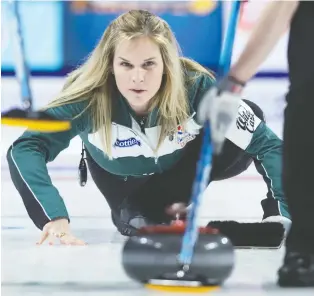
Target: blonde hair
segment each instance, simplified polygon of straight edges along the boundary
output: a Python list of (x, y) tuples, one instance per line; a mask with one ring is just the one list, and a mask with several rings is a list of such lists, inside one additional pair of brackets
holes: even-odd
[[(161, 132), (157, 148), (158, 149), (160, 145), (168, 134), (176, 130), (178, 124), (183, 122), (189, 117), (189, 106), (186, 87), (187, 71), (194, 71), (200, 74), (205, 73), (211, 76), (211, 73), (197, 63), (190, 59), (180, 57), (181, 52), (176, 40), (168, 24), (163, 20), (147, 11), (139, 10), (133, 10), (119, 16), (108, 26), (96, 47), (88, 58), (85, 63), (71, 73), (66, 80), (64, 87), (61, 92), (55, 100), (49, 104), (46, 108), (56, 107), (75, 102), (88, 101), (87, 107), (83, 112), (90, 108), (93, 128), (93, 132), (98, 132), (103, 145), (104, 153), (112, 160), (111, 142), (112, 108), (113, 93), (115, 85), (112, 73), (112, 67), (113, 57), (116, 45), (123, 39), (131, 39), (143, 36), (147, 36), (159, 46), (164, 65), (164, 75), (162, 85), (156, 95), (151, 99), (150, 110), (157, 107), (159, 111), (158, 116), (158, 123), (161, 127)], [(198, 74), (192, 78), (196, 79)]]

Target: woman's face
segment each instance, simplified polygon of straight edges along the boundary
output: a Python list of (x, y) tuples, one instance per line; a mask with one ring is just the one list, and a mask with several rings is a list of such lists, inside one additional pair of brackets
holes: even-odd
[(121, 93), (126, 99), (134, 111), (140, 114), (147, 112), (149, 102), (159, 90), (162, 80), (164, 66), (159, 47), (147, 37), (140, 37), (132, 40), (124, 40), (118, 44), (115, 50), (113, 62), (113, 72), (116, 82), (118, 88)]

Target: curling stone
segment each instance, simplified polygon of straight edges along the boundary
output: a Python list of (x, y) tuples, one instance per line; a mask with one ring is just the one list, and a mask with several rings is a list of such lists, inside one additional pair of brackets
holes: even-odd
[(186, 290), (190, 292), (193, 289), (206, 291), (219, 286), (228, 278), (232, 271), (234, 264), (234, 249), (232, 244), (228, 238), (218, 232), (218, 230), (209, 227), (199, 228), (199, 235), (197, 243), (195, 245), (193, 258), (188, 270), (181, 269), (178, 259), (178, 255), (180, 252), (185, 226), (153, 226), (142, 228), (136, 236), (131, 237), (126, 241), (123, 249), (122, 260), (124, 270), (129, 277), (137, 282), (144, 284), (148, 288), (167, 291), (178, 291), (183, 292)]

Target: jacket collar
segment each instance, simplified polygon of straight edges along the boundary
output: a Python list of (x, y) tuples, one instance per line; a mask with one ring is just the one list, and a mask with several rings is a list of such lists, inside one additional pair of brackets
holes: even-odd
[[(122, 95), (118, 90), (114, 92), (112, 104), (112, 122), (121, 125), (131, 128), (132, 128), (132, 118), (138, 122), (141, 120), (141, 116), (138, 116), (130, 106), (129, 104), (123, 95)], [(158, 115), (158, 109), (154, 108), (149, 114), (146, 120), (146, 124), (145, 125), (146, 128), (153, 127), (157, 125)]]

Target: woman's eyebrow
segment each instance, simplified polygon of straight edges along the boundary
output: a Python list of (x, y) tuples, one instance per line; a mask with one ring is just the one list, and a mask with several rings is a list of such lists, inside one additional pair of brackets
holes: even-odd
[[(144, 62), (151, 60), (156, 59), (156, 57), (151, 57), (149, 58), (144, 60)], [(118, 57), (124, 61), (129, 62), (130, 62), (130, 61), (122, 57)]]

